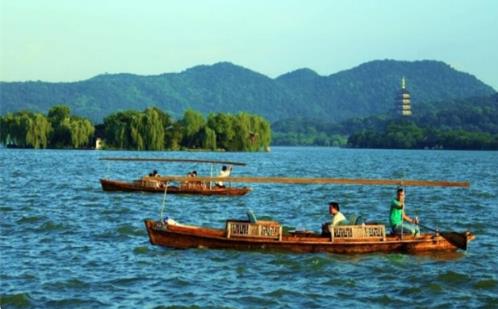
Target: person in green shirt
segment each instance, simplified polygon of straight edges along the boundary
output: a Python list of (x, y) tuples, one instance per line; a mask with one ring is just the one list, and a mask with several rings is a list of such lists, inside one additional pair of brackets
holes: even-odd
[(392, 231), (395, 234), (400, 234), (402, 233), (407, 234), (411, 234), (417, 236), (421, 233), (418, 224), (418, 219), (413, 219), (406, 215), (404, 207), (405, 203), (405, 193), (403, 188), (398, 188), (396, 197), (391, 201), (390, 214), (389, 220)]

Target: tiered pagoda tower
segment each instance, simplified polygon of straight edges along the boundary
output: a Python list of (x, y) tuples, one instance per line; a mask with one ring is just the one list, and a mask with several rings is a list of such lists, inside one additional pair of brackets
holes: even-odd
[(408, 117), (412, 115), (411, 104), (410, 94), (408, 90), (406, 88), (406, 82), (404, 76), (401, 81), (401, 90), (396, 99), (396, 106), (395, 110), (397, 115), (404, 117)]

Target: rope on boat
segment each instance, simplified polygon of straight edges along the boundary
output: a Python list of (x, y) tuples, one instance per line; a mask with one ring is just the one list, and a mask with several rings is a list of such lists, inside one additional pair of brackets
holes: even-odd
[(160, 220), (162, 223), (163, 219), (163, 216), (165, 205), (166, 198), (167, 194), (168, 182), (167, 180), (165, 183), (165, 186), (163, 198), (162, 205), (160, 213)]

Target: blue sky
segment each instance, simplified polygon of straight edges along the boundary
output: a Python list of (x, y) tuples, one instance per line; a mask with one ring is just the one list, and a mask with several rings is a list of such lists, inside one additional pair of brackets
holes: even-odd
[(177, 72), (199, 64), (210, 64), (221, 61), (229, 61), (273, 77), (305, 66), (325, 76), (376, 59), (420, 60), (425, 59), (441, 60), (462, 71), (469, 72), (498, 90), (498, 1), (490, 0), (461, 1), (457, 0), (379, 1), (294, 1), (262, 0), (240, 1), (236, 0), (160, 1), (93, 0), (77, 1), (50, 0), (1, 0), (0, 5), (0, 81), (42, 80), (47, 81), (72, 81), (86, 79), (102, 73), (160, 74), (166, 72)]

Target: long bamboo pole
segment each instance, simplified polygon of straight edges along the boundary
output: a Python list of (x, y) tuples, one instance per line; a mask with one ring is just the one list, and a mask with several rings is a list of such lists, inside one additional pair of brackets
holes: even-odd
[[(211, 182), (216, 182), (220, 181), (227, 182), (252, 183), (268, 183), (291, 184), (328, 184), (351, 185), (388, 185), (411, 186), (452, 187), (458, 187), (469, 188), (469, 182), (459, 181), (451, 181), (441, 180), (443, 181), (421, 180), (393, 179), (359, 179), (337, 178), (300, 178), (278, 177), (194, 177), (195, 181)], [(182, 176), (162, 176), (160, 177), (154, 177), (153, 179), (164, 181), (192, 181), (194, 178)]]
[(128, 161), (151, 162), (178, 162), (201, 163), (205, 163), (222, 164), (240, 166), (246, 166), (246, 163), (230, 161), (215, 160), (193, 159), (185, 159), (163, 158), (143, 158), (135, 157), (137, 158), (116, 157), (109, 157), (105, 158), (101, 158), (98, 160), (121, 161)]

